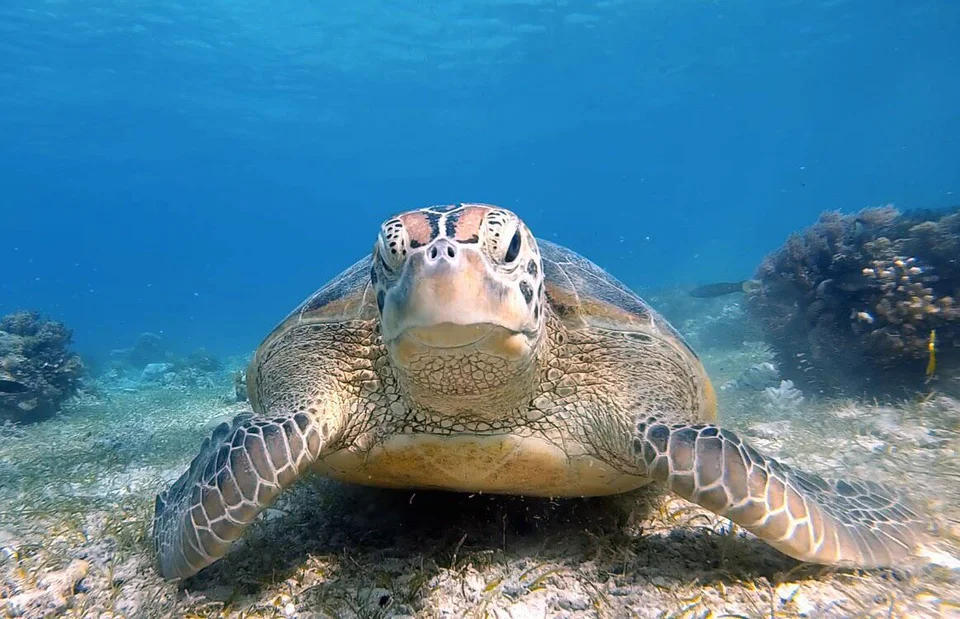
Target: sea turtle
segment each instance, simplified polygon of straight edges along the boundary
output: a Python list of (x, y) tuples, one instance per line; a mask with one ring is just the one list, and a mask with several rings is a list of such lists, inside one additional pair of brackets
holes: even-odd
[(263, 340), (249, 367), (247, 389), (254, 412), (218, 426), (184, 474), (156, 500), (153, 536), (163, 577), (186, 578), (224, 555), (229, 546), (278, 494), (311, 470), (347, 482), (381, 486), (561, 497), (618, 494), (652, 482), (735, 522), (787, 555), (810, 562), (869, 567), (899, 564), (924, 544), (923, 518), (893, 491), (872, 481), (829, 481), (797, 470), (760, 453), (734, 433), (716, 426), (716, 397), (701, 362), (676, 331), (627, 287), (574, 251), (535, 237), (513, 212), (490, 205), (462, 204), (409, 211), (383, 222), (371, 256), (356, 263), (310, 297)]

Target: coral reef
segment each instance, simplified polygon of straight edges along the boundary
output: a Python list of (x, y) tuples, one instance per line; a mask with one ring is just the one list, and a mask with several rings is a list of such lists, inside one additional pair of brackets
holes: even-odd
[(754, 276), (760, 284), (746, 294), (747, 313), (761, 324), (767, 339), (776, 351), (783, 376), (821, 393), (899, 392), (923, 388), (928, 376), (931, 342), (935, 335), (936, 360), (940, 369), (955, 368), (960, 358), (960, 305), (955, 301), (960, 293), (960, 212), (899, 211), (890, 206), (867, 209), (851, 215), (824, 213), (815, 225), (789, 238), (783, 246), (765, 258)]
[(109, 355), (114, 366), (130, 366), (136, 369), (142, 369), (149, 364), (171, 360), (171, 354), (167, 349), (160, 334), (145, 332), (139, 335), (132, 347), (112, 350)]
[(21, 311), (0, 318), (0, 421), (29, 422), (44, 419), (56, 413), (64, 400), (76, 393), (80, 380), (84, 373), (83, 363), (77, 355), (68, 351), (72, 333), (62, 323), (43, 319), (35, 312)]
[(213, 388), (220, 374), (226, 370), (223, 362), (212, 353), (203, 348), (198, 349), (184, 356), (179, 355), (169, 349), (161, 336), (154, 333), (146, 332), (138, 336), (132, 347), (111, 350), (109, 369), (100, 376), (101, 380), (112, 388), (130, 391), (158, 387), (181, 390)]
[(200, 371), (209, 373), (218, 372), (223, 369), (223, 363), (215, 356), (203, 348), (201, 348), (189, 354), (185, 360), (183, 360), (182, 365), (195, 368)]
[(142, 370), (120, 367), (114, 367), (101, 375), (100, 380), (111, 388), (126, 391), (137, 391), (142, 389), (159, 388), (180, 390), (207, 389), (215, 388), (217, 380), (222, 372), (218, 370), (209, 370), (193, 366), (186, 360), (177, 360), (173, 362), (156, 362), (148, 363)]
[(767, 409), (773, 412), (784, 413), (797, 412), (804, 399), (802, 392), (795, 387), (792, 381), (783, 379), (777, 387), (766, 387), (763, 392), (766, 399)]
[(752, 365), (745, 369), (737, 378), (721, 384), (721, 390), (725, 391), (733, 389), (760, 390), (774, 386), (780, 383), (779, 372), (775, 364), (768, 362), (760, 362)]

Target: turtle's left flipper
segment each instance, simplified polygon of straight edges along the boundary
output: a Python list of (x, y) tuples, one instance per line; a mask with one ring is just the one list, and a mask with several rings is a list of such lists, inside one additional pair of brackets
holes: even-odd
[(904, 498), (890, 488), (874, 482), (854, 481), (828, 481), (816, 475), (804, 473), (759, 453), (732, 432), (712, 425), (669, 425), (651, 417), (638, 423), (633, 448), (648, 477), (663, 483), (675, 493), (737, 523), (783, 553), (800, 560), (817, 563), (862, 567), (903, 566), (924, 549), (926, 521)]

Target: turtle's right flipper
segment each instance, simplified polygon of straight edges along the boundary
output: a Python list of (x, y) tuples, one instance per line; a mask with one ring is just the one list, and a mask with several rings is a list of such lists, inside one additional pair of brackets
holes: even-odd
[(292, 415), (268, 417), (237, 416), (231, 424), (222, 423), (214, 431), (211, 439), (205, 439), (199, 454), (192, 461), (189, 468), (170, 488), (156, 497), (153, 534), (161, 574), (167, 579), (186, 578), (223, 556), (232, 542), (239, 537), (260, 511), (272, 503), (279, 493), (299, 478), (318, 458), (326, 441), (318, 425), (310, 415), (301, 412)]
[(902, 566), (922, 551), (926, 540), (925, 521), (905, 499), (893, 490), (875, 482), (851, 481), (828, 481), (816, 475), (804, 473), (759, 453), (732, 432), (712, 425), (670, 425), (649, 417), (638, 424), (633, 449), (645, 467), (648, 476), (667, 485), (673, 492), (737, 523), (783, 553), (800, 560), (817, 563), (862, 567)]

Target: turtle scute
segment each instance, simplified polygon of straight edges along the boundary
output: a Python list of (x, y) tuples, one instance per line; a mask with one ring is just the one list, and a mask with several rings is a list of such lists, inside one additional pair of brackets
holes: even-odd
[(190, 576), (225, 554), (231, 542), (238, 538), (259, 512), (273, 502), (282, 489), (292, 484), (318, 457), (323, 441), (312, 417), (303, 412), (290, 415), (280, 415), (269, 418), (239, 415), (229, 424), (221, 423), (204, 442), (189, 468), (167, 491), (156, 497), (153, 535), (161, 574), (167, 578), (182, 578)]
[(673, 492), (735, 522), (787, 555), (805, 561), (867, 568), (901, 566), (917, 555), (926, 541), (925, 522), (908, 500), (893, 489), (872, 481), (827, 480), (817, 475), (803, 472), (760, 453), (732, 432), (709, 424), (667, 424), (651, 416), (638, 424), (634, 450), (650, 477), (667, 485)]

